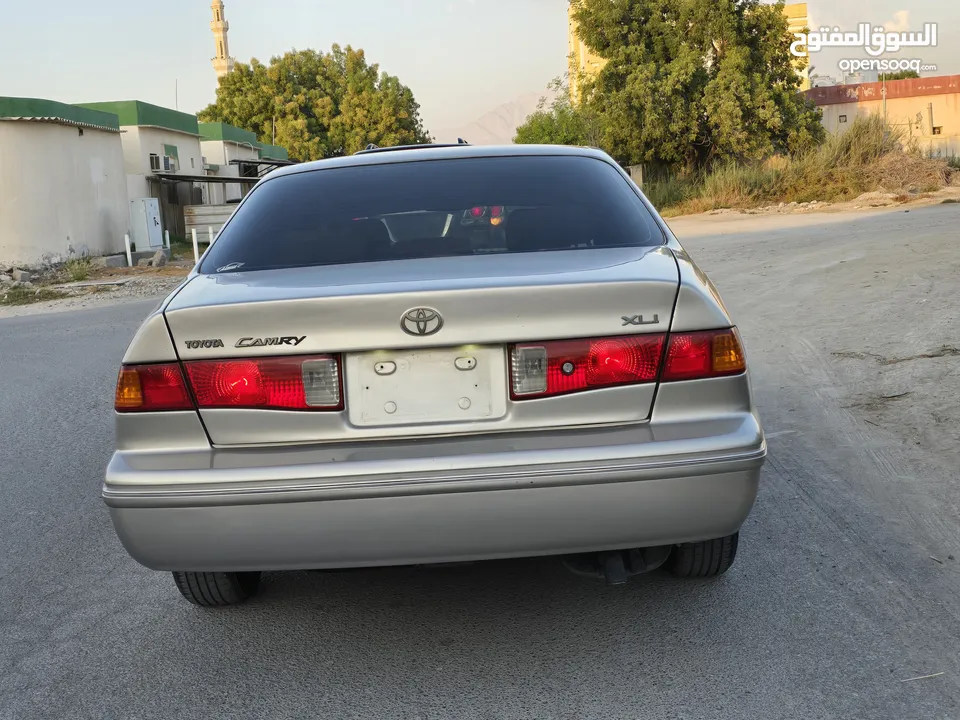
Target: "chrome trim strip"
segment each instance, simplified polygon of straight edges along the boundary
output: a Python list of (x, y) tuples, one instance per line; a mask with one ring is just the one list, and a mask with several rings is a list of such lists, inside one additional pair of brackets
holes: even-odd
[[(378, 479), (281, 484), (273, 483), (245, 487), (238, 484), (223, 486), (161, 488), (154, 486), (121, 487), (102, 484), (102, 496), (103, 500), (153, 500), (195, 498), (229, 498), (238, 500), (269, 495), (351, 492), (347, 497), (363, 497), (366, 491), (389, 489), (395, 494), (408, 494), (413, 490), (426, 488), (433, 493), (448, 491), (455, 492), (495, 489), (487, 485), (482, 487), (441, 489), (441, 486), (454, 486), (461, 483), (481, 484), (485, 481), (499, 481), (497, 488), (507, 487), (518, 488), (517, 481), (524, 480), (524, 487), (542, 487), (550, 482), (544, 482), (534, 485), (532, 481), (571, 476), (578, 476), (577, 485), (589, 484), (591, 476), (612, 475), (609, 482), (621, 482), (635, 479), (623, 475), (658, 470), (674, 471), (703, 466), (707, 474), (723, 470), (710, 467), (726, 463), (750, 463), (764, 460), (767, 454), (765, 439), (759, 448), (735, 452), (695, 457), (586, 465), (548, 465), (544, 467), (525, 466), (509, 469), (492, 469), (431, 475), (397, 476), (386, 479)], [(591, 482), (603, 482), (602, 476)]]

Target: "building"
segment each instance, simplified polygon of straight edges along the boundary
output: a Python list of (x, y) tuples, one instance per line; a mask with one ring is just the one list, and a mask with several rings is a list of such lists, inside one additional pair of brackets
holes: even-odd
[(229, 23), (226, 19), (223, 0), (213, 0), (211, 7), (213, 16), (210, 26), (215, 38), (215, 57), (211, 60), (218, 78), (223, 76), (233, 70), (235, 62), (234, 58), (230, 56), (228, 39)]
[[(225, 123), (199, 123), (199, 129), (205, 174), (221, 177), (254, 177), (258, 175), (261, 151), (256, 134)], [(216, 205), (239, 201), (250, 186), (238, 184), (212, 184), (205, 194), (204, 200), (205, 204)]]
[[(279, 146), (263, 143), (256, 143), (260, 151), (260, 156), (263, 161), (273, 161), (277, 163), (285, 163), (289, 161), (289, 155), (287, 150)], [(263, 168), (260, 169), (262, 173)]]
[(99, 255), (122, 251), (129, 224), (128, 200), (119, 120), (117, 115), (40, 99), (0, 97), (0, 265), (32, 265), (79, 255)]
[(149, 184), (156, 173), (183, 173), (187, 175), (201, 175), (203, 167), (199, 128), (197, 116), (139, 101), (83, 103), (80, 107), (111, 113), (118, 116), (122, 135), (125, 165), (128, 178), (128, 193), (131, 199), (151, 196)]
[(844, 73), (842, 81), (838, 84), (845, 85), (864, 84), (880, 82), (880, 73), (875, 70), (862, 70), (852, 73)]
[(83, 104), (79, 107), (111, 113), (119, 117), (129, 200), (154, 197), (160, 200), (163, 227), (178, 237), (185, 235), (182, 206), (202, 203), (201, 190), (193, 186), (194, 178), (204, 175), (198, 120), (194, 115), (138, 101), (121, 101)]
[(954, 75), (824, 87), (814, 87), (804, 94), (822, 110), (822, 123), (829, 132), (844, 132), (858, 116), (877, 114), (884, 116), (890, 125), (902, 129), (906, 137), (914, 139), (922, 150), (934, 156), (949, 157), (960, 156), (960, 75)]
[[(788, 23), (788, 33), (792, 36), (797, 33), (807, 33), (809, 24), (809, 19), (807, 3), (794, 3), (785, 5), (784, 10)], [(799, 90), (804, 91), (811, 87), (809, 53), (804, 45), (803, 50), (803, 57), (795, 59), (794, 65), (801, 81)]]
[[(606, 60), (592, 52), (579, 37), (577, 24), (573, 16), (573, 4), (568, 4), (569, 87), (571, 100), (576, 102), (579, 96), (579, 82), (581, 78), (595, 77), (605, 64)], [(785, 5), (784, 12), (787, 18), (790, 34), (805, 32), (809, 21), (806, 2)], [(795, 62), (801, 81), (800, 91), (808, 89), (810, 85), (808, 56), (797, 58)]]
[(571, 100), (575, 103), (578, 99), (580, 91), (579, 82), (583, 79), (595, 77), (606, 63), (605, 59), (596, 54), (580, 39), (578, 31), (578, 24), (573, 15), (574, 5), (568, 4), (568, 47), (569, 69), (569, 88)]

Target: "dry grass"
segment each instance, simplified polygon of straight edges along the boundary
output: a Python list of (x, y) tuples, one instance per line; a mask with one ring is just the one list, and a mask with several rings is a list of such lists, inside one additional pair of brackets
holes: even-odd
[(751, 208), (783, 202), (842, 202), (872, 191), (896, 192), (907, 201), (911, 194), (931, 192), (950, 184), (958, 174), (950, 160), (925, 158), (912, 147), (905, 147), (903, 134), (885, 125), (880, 116), (857, 119), (845, 133), (831, 136), (820, 146), (804, 153), (789, 157), (778, 156), (761, 163), (736, 163), (731, 161), (717, 165), (705, 176), (645, 184), (645, 190), (653, 203), (668, 216), (702, 212), (723, 208)]
[(46, 288), (16, 288), (7, 290), (0, 294), (0, 305), (16, 306), (51, 300), (59, 299), (69, 296), (65, 293), (54, 289)]

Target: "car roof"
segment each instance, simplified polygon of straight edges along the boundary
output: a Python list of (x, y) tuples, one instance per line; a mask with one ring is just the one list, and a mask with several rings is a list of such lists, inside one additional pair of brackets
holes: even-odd
[(353, 155), (308, 162), (277, 169), (265, 176), (264, 180), (282, 176), (336, 168), (437, 160), (476, 158), (538, 156), (573, 156), (590, 157), (612, 163), (610, 156), (596, 148), (577, 146), (549, 145), (491, 145), (481, 146), (464, 144), (460, 145), (425, 145), (396, 148), (382, 148)]

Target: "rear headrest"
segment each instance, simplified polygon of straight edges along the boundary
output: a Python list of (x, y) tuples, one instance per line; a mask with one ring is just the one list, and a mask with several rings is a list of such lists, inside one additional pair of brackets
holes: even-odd
[(593, 236), (590, 220), (580, 207), (551, 207), (516, 210), (509, 214), (506, 230), (507, 247), (512, 251), (564, 249), (591, 242)]

